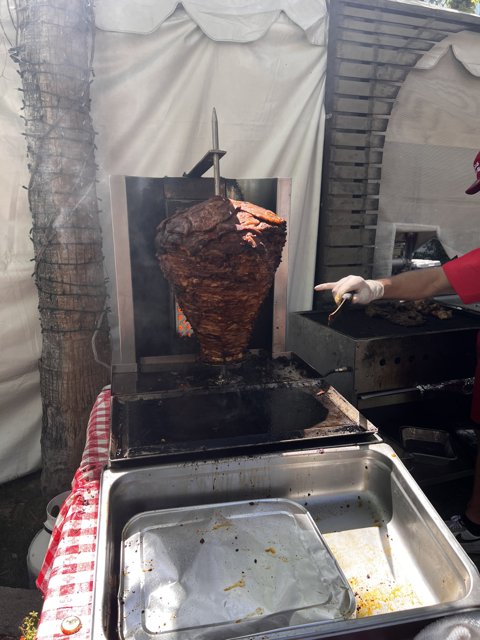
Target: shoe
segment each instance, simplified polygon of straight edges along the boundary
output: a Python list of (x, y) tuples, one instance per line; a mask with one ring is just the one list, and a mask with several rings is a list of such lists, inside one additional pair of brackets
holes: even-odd
[(471, 533), (467, 528), (461, 516), (459, 515), (455, 515), (445, 522), (447, 526), (467, 553), (480, 553), (480, 537)]

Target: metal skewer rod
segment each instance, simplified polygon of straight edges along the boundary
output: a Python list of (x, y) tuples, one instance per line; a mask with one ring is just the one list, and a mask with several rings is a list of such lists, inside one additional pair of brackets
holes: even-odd
[(219, 147), (218, 130), (218, 121), (215, 107), (213, 108), (212, 117), (212, 147), (213, 160), (214, 182), (214, 189), (215, 195), (220, 195), (220, 170), (219, 163), (220, 155), (218, 152), (220, 151)]

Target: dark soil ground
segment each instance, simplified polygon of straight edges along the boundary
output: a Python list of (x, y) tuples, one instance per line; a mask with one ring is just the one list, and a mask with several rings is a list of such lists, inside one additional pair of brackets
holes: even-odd
[(27, 566), (27, 555), (29, 546), (36, 533), (41, 529), (46, 518), (46, 508), (47, 500), (42, 496), (40, 488), (40, 471), (13, 481), (0, 485), (0, 640), (17, 640), (20, 636), (19, 627), (26, 616), (32, 611), (40, 612), (42, 604), (41, 594), (29, 581)]
[(0, 485), (0, 586), (26, 588), (30, 587), (27, 568), (27, 555), (29, 546), (36, 533), (41, 529), (46, 518), (46, 506), (48, 501), (42, 496), (40, 488), (40, 471), (13, 481)]

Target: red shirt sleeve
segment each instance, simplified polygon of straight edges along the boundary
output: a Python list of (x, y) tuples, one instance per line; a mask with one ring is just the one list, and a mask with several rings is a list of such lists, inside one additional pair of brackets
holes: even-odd
[(444, 272), (453, 288), (464, 304), (470, 304), (476, 302), (480, 302), (480, 247), (458, 258), (452, 260), (443, 265)]

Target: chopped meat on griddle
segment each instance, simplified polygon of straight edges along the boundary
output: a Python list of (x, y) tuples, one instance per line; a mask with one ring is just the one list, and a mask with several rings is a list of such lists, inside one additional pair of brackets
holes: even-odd
[(364, 309), (367, 316), (374, 317), (379, 317), (398, 325), (405, 326), (419, 326), (426, 323), (428, 316), (432, 316), (442, 319), (448, 319), (452, 317), (453, 312), (432, 300), (424, 299), (413, 301), (377, 301), (370, 304)]

